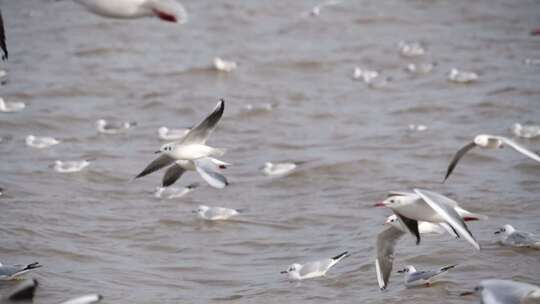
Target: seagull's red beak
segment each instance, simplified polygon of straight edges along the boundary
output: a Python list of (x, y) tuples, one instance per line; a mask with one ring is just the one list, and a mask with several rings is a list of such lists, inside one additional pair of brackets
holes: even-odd
[(382, 202), (380, 202), (373, 205), (375, 207), (385, 207), (385, 204)]

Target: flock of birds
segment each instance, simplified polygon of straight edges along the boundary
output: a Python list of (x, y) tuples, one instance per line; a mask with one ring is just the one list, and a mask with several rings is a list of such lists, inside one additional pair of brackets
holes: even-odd
[[(405, 234), (411, 234), (419, 246), (423, 234), (448, 234), (456, 238), (463, 238), (477, 250), (482, 249), (465, 222), (486, 220), (487, 216), (473, 213), (464, 209), (454, 200), (444, 195), (424, 189), (413, 189), (413, 191), (391, 191), (387, 198), (374, 206), (390, 208), (395, 213), (386, 219), (384, 230), (377, 235), (375, 266), (378, 284), (381, 290), (387, 289), (394, 261), (394, 248), (398, 240)], [(223, 172), (230, 164), (218, 159), (227, 151), (207, 145), (207, 140), (224, 114), (225, 102), (222, 98), (210, 114), (197, 124), (190, 128), (177, 129), (159, 128), (158, 137), (167, 142), (155, 152), (160, 155), (148, 164), (134, 179), (140, 178), (166, 168), (162, 181), (162, 186), (156, 190), (155, 197), (174, 198), (180, 197), (194, 190), (200, 184), (194, 183), (183, 189), (170, 188), (186, 171), (194, 171), (210, 186), (221, 189), (225, 188), (229, 183)], [(175, 0), (75, 0), (91, 12), (109, 18), (131, 19), (152, 16), (168, 22), (186, 23), (188, 16), (183, 6)], [(462, 295), (477, 293), (481, 295), (482, 303), (490, 304), (501, 303), (540, 303), (540, 287), (525, 283), (507, 280), (490, 279), (481, 281), (475, 289)], [(475, 136), (473, 140), (457, 151), (449, 165), (443, 182), (448, 179), (466, 153), (474, 148), (493, 149), (508, 147), (539, 163), (540, 156), (526, 147), (507, 137), (483, 134)], [(291, 280), (302, 280), (324, 276), (335, 265), (350, 255), (348, 251), (336, 256), (303, 264), (294, 263), (281, 272)], [(411, 264), (396, 272), (404, 274), (404, 283), (406, 287), (430, 286), (439, 278), (458, 265), (449, 265), (430, 270), (418, 270)], [(507, 246), (540, 249), (540, 238), (530, 233), (520, 231), (508, 224), (493, 233), (501, 235), (500, 243)], [(225, 220), (240, 214), (242, 210), (202, 205), (192, 211), (204, 220)], [(14, 280), (26, 273), (43, 266), (37, 262), (26, 265), (0, 265), (0, 280)], [(31, 299), (38, 284), (37, 280), (33, 279), (22, 283), (2, 298), (11, 301)], [(134, 122), (113, 122), (98, 120), (95, 125), (98, 132), (105, 134), (117, 134), (136, 126)], [(275, 164), (267, 162), (262, 169), (263, 174), (270, 176), (283, 176), (293, 171), (301, 163), (285, 163)], [(75, 161), (57, 161), (52, 165), (55, 171), (63, 173), (78, 172), (90, 165), (91, 160)], [(60, 140), (50, 137), (39, 137), (28, 135), (25, 143), (31, 147), (41, 149), (60, 144)], [(352, 78), (361, 80), (371, 85), (379, 76), (378, 72), (355, 67)], [(452, 82), (473, 82), (479, 77), (474, 73), (452, 69), (448, 76)], [(399, 51), (406, 56), (417, 56), (426, 52), (420, 43), (400, 43)], [(19, 102), (6, 102), (0, 97), (0, 112), (16, 112), (24, 109), (26, 104)], [(96, 303), (102, 299), (102, 295), (92, 294), (66, 301), (62, 304), (77, 304)], [(518, 134), (528, 134), (532, 137), (540, 135), (540, 127), (521, 126), (517, 123), (513, 130)], [(8, 59), (3, 20), (0, 11), (0, 45), (3, 61)], [(217, 69), (224, 71), (233, 71), (237, 65), (215, 57), (214, 64)], [(307, 12), (305, 16), (318, 16), (323, 7), (337, 5), (341, 1), (328, 1)], [(409, 65), (407, 69), (414, 72), (426, 72), (433, 68), (435, 64)]]

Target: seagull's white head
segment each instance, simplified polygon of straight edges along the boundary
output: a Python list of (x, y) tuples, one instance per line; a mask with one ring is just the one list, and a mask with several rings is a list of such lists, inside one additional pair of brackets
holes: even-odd
[(499, 234), (501, 233), (505, 235), (509, 235), (515, 231), (515, 228), (512, 226), (508, 224), (507, 224), (498, 230), (494, 232), (496, 233), (494, 234)]
[(168, 143), (163, 145), (162, 145), (159, 150), (160, 151), (156, 151), (156, 153), (171, 153), (174, 149), (176, 145), (174, 144), (176, 143)]
[(287, 268), (288, 269), (280, 272), (280, 273), (288, 275), (289, 279), (300, 279), (300, 274), (299, 272), (302, 266), (301, 264), (295, 263), (296, 264), (292, 264)]
[(396, 271), (399, 273), (411, 273), (416, 272), (416, 270), (414, 266), (410, 265), (409, 265), (404, 268), (404, 269)]
[(162, 136), (166, 135), (168, 133), (169, 129), (167, 127), (163, 126), (158, 129), (158, 134)]
[(394, 227), (399, 229), (401, 228), (401, 224), (398, 217), (394, 214), (390, 216), (386, 219), (384, 225), (390, 225)]
[(194, 213), (196, 213), (201, 216), (208, 210), (209, 210), (209, 207), (205, 205), (200, 205), (195, 211), (194, 209)]
[(411, 202), (415, 200), (413, 198), (412, 201), (410, 196), (396, 194), (392, 194), (385, 199), (385, 200), (374, 205), (376, 207), (385, 207), (394, 208), (402, 206)]
[(108, 123), (103, 119), (100, 119), (96, 121), (96, 127), (101, 128), (106, 127), (104, 126)]

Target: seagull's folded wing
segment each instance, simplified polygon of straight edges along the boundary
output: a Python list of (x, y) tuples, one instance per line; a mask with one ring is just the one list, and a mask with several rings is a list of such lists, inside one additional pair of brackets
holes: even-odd
[(480, 246), (474, 238), (463, 220), (455, 210), (454, 207), (446, 203), (444, 196), (427, 190), (414, 189), (415, 192), (454, 229), (477, 249), (480, 250)]

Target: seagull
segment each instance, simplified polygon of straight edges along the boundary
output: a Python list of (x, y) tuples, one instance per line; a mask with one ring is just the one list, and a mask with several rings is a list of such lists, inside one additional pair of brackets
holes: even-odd
[(161, 140), (170, 141), (179, 140), (183, 138), (190, 130), (190, 128), (174, 129), (170, 129), (164, 126), (163, 126), (158, 129), (158, 135)]
[(492, 135), (487, 135), (483, 134), (481, 135), (477, 135), (472, 142), (459, 149), (454, 156), (449, 165), (443, 182), (448, 178), (453, 171), (460, 159), (470, 150), (476, 147), (491, 149), (499, 148), (503, 148), (504, 146), (508, 146), (528, 157), (540, 163), (540, 156), (514, 141), (505, 137)]
[(163, 145), (157, 153), (162, 153), (158, 158), (153, 161), (134, 178), (136, 179), (148, 175), (165, 167), (170, 166), (163, 178), (163, 186), (165, 187), (173, 184), (186, 170), (197, 171), (202, 178), (212, 186), (218, 188), (223, 188), (228, 185), (228, 180), (220, 173), (216, 171), (219, 169), (225, 169), (229, 164), (211, 157), (214, 155), (222, 155), (225, 151), (204, 145), (223, 114), (225, 101), (221, 100), (210, 115), (189, 131), (181, 140)]
[(407, 57), (415, 57), (424, 55), (426, 53), (425, 49), (420, 42), (412, 41), (414, 42), (400, 41), (398, 44), (398, 48), (400, 55)]
[(218, 71), (227, 72), (231, 72), (237, 68), (237, 63), (233, 61), (230, 61), (224, 60), (218, 57), (215, 57), (213, 61), (213, 67)]
[(286, 270), (280, 272), (283, 274), (287, 274), (289, 280), (296, 281), (313, 278), (324, 276), (326, 275), (327, 271), (340, 261), (349, 256), (349, 253), (346, 251), (337, 256), (317, 261), (309, 262), (304, 264), (300, 264), (296, 263), (289, 266)]
[(436, 279), (445, 274), (449, 270), (455, 267), (457, 265), (452, 265), (439, 268), (434, 270), (422, 271), (417, 271), (414, 266), (409, 265), (402, 270), (399, 270), (398, 273), (404, 273), (404, 282), (405, 286), (409, 288), (411, 287), (424, 286), (429, 287)]
[(53, 167), (56, 172), (63, 173), (69, 173), (78, 172), (90, 165), (90, 161), (86, 160), (76, 161), (64, 161), (56, 160)]
[(15, 279), (19, 276), (27, 272), (37, 268), (42, 267), (38, 262), (35, 262), (30, 264), (24, 265), (4, 265), (0, 263), (0, 280), (11, 280)]
[(479, 78), (477, 74), (473, 72), (465, 71), (461, 71), (455, 68), (452, 68), (448, 75), (448, 80), (457, 83), (470, 83), (475, 81)]
[(524, 138), (532, 138), (540, 136), (540, 125), (536, 125), (528, 124), (523, 125), (519, 123), (515, 123), (512, 129), (513, 132), (516, 136)]
[(187, 23), (188, 15), (184, 7), (178, 2), (174, 0), (74, 0), (83, 6), (89, 11), (100, 16), (104, 17), (120, 19), (132, 19), (146, 17), (157, 17), (164, 21), (182, 24)]
[(27, 145), (31, 147), (40, 149), (47, 148), (60, 143), (60, 141), (52, 137), (37, 137), (33, 135), (28, 135), (25, 140)]
[(526, 283), (509, 280), (492, 279), (482, 280), (479, 285), (475, 287), (473, 291), (469, 291), (459, 294), (463, 296), (476, 294), (481, 296), (481, 303), (488, 304), (525, 304), (540, 303), (540, 287), (538, 286)]
[(540, 238), (534, 234), (517, 230), (512, 226), (507, 224), (495, 232), (495, 234), (501, 234), (501, 239), (500, 241), (503, 245), (515, 247), (525, 247), (529, 248), (540, 249)]
[(359, 79), (366, 83), (366, 84), (370, 84), (373, 80), (379, 76), (379, 72), (378, 72), (374, 70), (363, 69), (358, 66), (354, 68), (352, 77), (355, 81)]
[(285, 175), (290, 173), (297, 168), (297, 164), (293, 163), (276, 163), (266, 162), (263, 168), (262, 169), (263, 174), (267, 176), (280, 176)]
[(3, 61), (8, 59), (8, 52), (6, 43), (6, 39), (3, 20), (1, 10), (0, 11), (0, 47), (3, 53), (1, 57)]
[(96, 121), (96, 127), (99, 133), (108, 134), (116, 134), (127, 131), (129, 129), (137, 125), (137, 123), (135, 122), (110, 122), (103, 119), (100, 119)]
[(213, 207), (204, 205), (200, 205), (197, 210), (193, 210), (193, 213), (196, 213), (199, 217), (203, 219), (212, 221), (221, 220), (226, 220), (230, 218), (239, 214), (240, 210), (233, 209), (229, 208), (217, 207)]
[(157, 187), (155, 192), (154, 195), (156, 198), (160, 198), (169, 199), (179, 198), (191, 192), (196, 189), (199, 185), (198, 183), (193, 183), (181, 189), (180, 188), (168, 187)]
[(377, 256), (375, 261), (375, 265), (378, 283), (380, 290), (386, 289), (392, 271), (394, 256), (394, 248), (396, 243), (405, 233), (405, 232), (391, 225), (379, 233), (377, 237), (376, 247), (377, 249)]
[(36, 279), (28, 279), (30, 280), (25, 280), (10, 291), (7, 296), (4, 297), (4, 299), (8, 299), (10, 301), (32, 301), (34, 297), (35, 291), (39, 284)]
[[(451, 227), (455, 234), (465, 238), (470, 243), (478, 250), (480, 250), (480, 246), (472, 235), (465, 223), (464, 219), (469, 217), (477, 219), (479, 216), (469, 212), (459, 207), (457, 203), (451, 199), (438, 193), (426, 190), (414, 189), (414, 193), (406, 192), (391, 192), (389, 196), (382, 202), (374, 205), (378, 207), (389, 207), (400, 220), (406, 226), (408, 231), (416, 237), (417, 241), (417, 246), (420, 242), (420, 234), (418, 228), (418, 221), (424, 221), (434, 223), (445, 223)], [(465, 216), (460, 215), (460, 212), (469, 215)]]
[(320, 15), (321, 11), (324, 7), (328, 7), (337, 5), (341, 3), (341, 1), (337, 0), (330, 0), (323, 3), (321, 3), (312, 8), (310, 11), (302, 13), (302, 16), (305, 17), (311, 16), (312, 17), (316, 17)]
[(1, 96), (0, 98), (0, 112), (6, 112), (4, 113), (14, 112), (18, 112), (23, 110), (26, 106), (26, 104), (22, 102), (6, 102)]
[(59, 304), (91, 304), (100, 302), (103, 298), (103, 296), (99, 294), (88, 294), (90, 295), (86, 295), (71, 299), (67, 301), (65, 301)]

